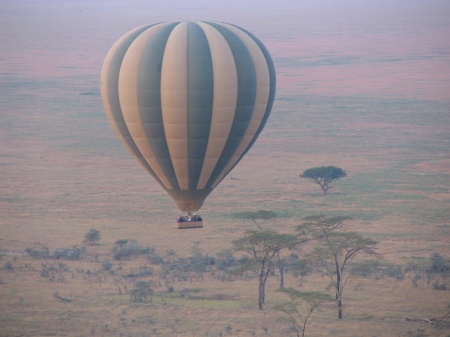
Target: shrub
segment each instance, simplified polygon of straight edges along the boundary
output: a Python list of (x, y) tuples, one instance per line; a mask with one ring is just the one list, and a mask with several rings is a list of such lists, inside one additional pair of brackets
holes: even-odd
[(427, 267), (427, 273), (436, 274), (446, 274), (450, 272), (450, 263), (443, 258), (440, 254), (435, 252), (430, 258), (430, 265), (428, 269)]
[(110, 271), (112, 269), (113, 265), (113, 263), (108, 259), (106, 259), (102, 261), (101, 265), (102, 269), (106, 271)]
[(76, 260), (80, 259), (82, 254), (83, 250), (79, 248), (59, 248), (54, 251), (53, 256), (54, 258), (58, 259), (62, 258), (70, 260)]
[(50, 252), (48, 247), (44, 245), (38, 244), (36, 244), (31, 247), (27, 247), (26, 251), (29, 255), (30, 256), (34, 258), (43, 258), (45, 259), (50, 257)]
[(398, 280), (403, 280), (405, 276), (402, 266), (397, 265), (393, 264), (388, 264), (384, 269), (384, 274), (385, 276), (394, 278)]
[(352, 267), (351, 271), (357, 276), (365, 278), (371, 278), (380, 279), (385, 277), (389, 277), (394, 278), (398, 280), (403, 280), (405, 276), (405, 273), (402, 266), (391, 263), (384, 263), (384, 264), (377, 260), (368, 260), (357, 263)]
[(153, 247), (145, 247), (139, 246), (135, 240), (126, 240), (128, 241), (124, 244), (117, 244), (113, 247), (112, 251), (114, 256), (114, 259), (119, 260), (120, 260), (124, 258), (129, 258), (144, 254), (147, 254), (155, 250), (154, 249)]
[(146, 300), (153, 292), (153, 290), (151, 287), (151, 282), (141, 281), (143, 280), (139, 280), (135, 282), (134, 289), (130, 290), (130, 294), (132, 301), (137, 302), (142, 302)]
[(310, 261), (306, 259), (301, 259), (295, 254), (291, 254), (285, 259), (284, 263), (285, 265), (285, 270), (286, 272), (290, 272), (296, 277), (300, 277), (302, 278), (313, 271), (313, 269), (312, 265)]
[(100, 239), (100, 231), (97, 230), (93, 228), (85, 235), (85, 242), (86, 242), (90, 245), (96, 245)]
[(6, 262), (3, 268), (4, 270), (9, 271), (14, 271), (14, 268), (10, 261)]
[(433, 289), (438, 290), (447, 290), (447, 285), (445, 283), (441, 283), (438, 281), (437, 281), (433, 283)]

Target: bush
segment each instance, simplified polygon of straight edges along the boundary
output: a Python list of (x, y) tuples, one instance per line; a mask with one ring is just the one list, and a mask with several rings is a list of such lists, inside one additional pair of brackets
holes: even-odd
[(433, 283), (433, 289), (438, 290), (447, 290), (447, 286), (446, 283), (441, 283), (438, 281), (437, 281)]
[(352, 266), (352, 272), (357, 276), (365, 278), (371, 278), (380, 279), (385, 277), (389, 277), (394, 278), (398, 280), (403, 280), (405, 276), (405, 273), (402, 266), (391, 263), (384, 263), (384, 264), (377, 260), (368, 260), (366, 261), (362, 261)]
[(450, 272), (450, 263), (444, 259), (441, 255), (435, 252), (430, 258), (430, 265), (428, 269), (427, 267), (427, 273), (436, 274), (446, 274)]
[(386, 275), (388, 277), (394, 278), (398, 280), (403, 280), (405, 276), (402, 266), (397, 265), (393, 264), (388, 264), (384, 269), (384, 275)]
[(139, 280), (135, 282), (134, 289), (130, 290), (130, 295), (132, 299), (132, 301), (137, 302), (143, 302), (153, 293), (153, 289), (151, 287), (151, 282), (148, 282)]
[(233, 255), (233, 251), (230, 249), (224, 249), (217, 254), (216, 261), (215, 260), (216, 265), (219, 270), (228, 270), (228, 268), (235, 266), (237, 262), (234, 256)]
[(30, 256), (34, 258), (43, 258), (45, 259), (50, 257), (50, 252), (48, 247), (44, 245), (38, 244), (36, 244), (31, 247), (27, 248), (26, 251), (29, 255)]
[(90, 245), (96, 245), (100, 239), (100, 231), (97, 230), (93, 228), (85, 235), (85, 242), (86, 242)]
[(54, 258), (58, 259), (62, 258), (70, 260), (76, 260), (80, 259), (83, 252), (83, 250), (79, 248), (59, 248), (54, 251), (53, 256)]
[(139, 246), (135, 240), (127, 240), (127, 242), (123, 244), (117, 244), (113, 247), (112, 251), (114, 256), (114, 259), (119, 260), (126, 258), (130, 258), (136, 256), (150, 253), (154, 251), (154, 247), (145, 247)]
[(124, 276), (131, 278), (138, 277), (153, 276), (153, 269), (150, 267), (146, 265), (144, 265), (139, 267), (139, 272), (134, 272), (132, 271)]
[(12, 262), (7, 261), (9, 262), (6, 262), (3, 268), (4, 270), (9, 271), (14, 271), (14, 268), (12, 264), (10, 263)]
[(291, 254), (285, 259), (284, 263), (285, 269), (286, 272), (290, 272), (296, 277), (300, 277), (302, 278), (313, 271), (313, 269), (312, 265), (310, 261), (306, 259), (301, 259), (295, 254)]
[(113, 263), (108, 259), (106, 259), (102, 261), (101, 265), (102, 269), (106, 271), (110, 271), (112, 269), (113, 265)]
[(164, 263), (164, 259), (159, 255), (156, 252), (155, 248), (153, 247), (148, 247), (150, 248), (147, 254), (148, 254), (148, 258), (149, 262), (155, 265), (161, 265)]

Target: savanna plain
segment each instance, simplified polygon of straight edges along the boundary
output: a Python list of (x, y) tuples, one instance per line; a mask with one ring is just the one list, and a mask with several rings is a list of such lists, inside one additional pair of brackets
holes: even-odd
[[(346, 230), (377, 241), (376, 257), (359, 256), (353, 263), (360, 266), (346, 285), (343, 297), (343, 318), (338, 320), (335, 302), (318, 307), (308, 322), (305, 336), (347, 336), (450, 337), (450, 94), (449, 6), (444, 2), (367, 1), (364, 6), (354, 0), (339, 6), (332, 1), (304, 2), (232, 2), (233, 8), (203, 1), (185, 5), (178, 1), (154, 2), (152, 9), (144, 2), (2, 1), (1, 19), (10, 30), (2, 30), (1, 70), (0, 161), (0, 337), (30, 336), (298, 336), (275, 306), (288, 299), (279, 289), (279, 271), (275, 267), (268, 280), (264, 310), (258, 310), (258, 279), (248, 273), (239, 277), (232, 272), (246, 254), (233, 249), (233, 241), (256, 229), (255, 221), (266, 229), (293, 235), (306, 216), (317, 215), (352, 217), (345, 222)], [(173, 20), (196, 20), (205, 18), (244, 26), (262, 40), (272, 54), (277, 71), (278, 90), (272, 114), (262, 134), (247, 155), (208, 198), (199, 213), (204, 218), (204, 229), (176, 230), (177, 210), (169, 197), (132, 159), (115, 135), (102, 109), (98, 78), (104, 57), (114, 41), (127, 31), (144, 23)], [(332, 164), (348, 172), (325, 196), (317, 185), (298, 177), (306, 168)], [(285, 274), (285, 287), (334, 294), (328, 279), (315, 270), (302, 277), (288, 267)], [(294, 250), (283, 250), (281, 258), (307, 257), (307, 246)], [(84, 239), (91, 228), (99, 232), (99, 239), (92, 244)], [(271, 219), (258, 218), (260, 214), (272, 214)]]

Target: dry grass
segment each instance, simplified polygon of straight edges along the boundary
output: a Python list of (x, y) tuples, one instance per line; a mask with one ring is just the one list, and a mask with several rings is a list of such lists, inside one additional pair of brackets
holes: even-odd
[[(279, 103), (265, 132), (250, 153), (209, 197), (201, 212), (206, 224), (202, 230), (177, 230), (175, 220), (177, 213), (168, 197), (152, 182), (116, 143), (103, 152), (83, 144), (68, 151), (65, 144), (47, 140), (28, 142), (24, 135), (29, 152), (25, 157), (11, 146), (3, 156), (3, 164), (15, 167), (4, 187), (0, 233), (2, 251), (22, 252), (37, 242), (48, 246), (51, 251), (59, 247), (81, 246), (85, 234), (93, 227), (101, 232), (101, 245), (87, 248), (88, 256), (81, 261), (65, 261), (71, 271), (64, 274), (65, 282), (51, 282), (40, 276), (41, 261), (25, 256), (3, 256), (2, 265), (9, 261), (13, 264), (15, 272), (0, 269), (1, 286), (0, 315), (1, 336), (213, 336), (228, 335), (227, 329), (237, 336), (264, 336), (266, 327), (268, 336), (289, 336), (286, 325), (278, 321), (279, 314), (270, 308), (282, 298), (275, 291), (279, 284), (273, 276), (268, 286), (266, 311), (256, 310), (256, 280), (238, 280), (223, 283), (211, 277), (175, 284), (175, 294), (168, 294), (164, 285), (158, 286), (150, 303), (133, 303), (123, 286), (133, 287), (130, 280), (104, 273), (105, 280), (88, 279), (76, 269), (98, 271), (103, 258), (112, 259), (111, 249), (117, 239), (136, 239), (141, 246), (154, 246), (161, 256), (171, 249), (181, 256), (188, 256), (196, 242), (203, 252), (213, 255), (230, 246), (252, 223), (235, 216), (241, 213), (269, 209), (279, 217), (267, 224), (282, 232), (291, 232), (304, 216), (321, 213), (349, 215), (355, 218), (348, 223), (350, 229), (377, 240), (380, 254), (386, 261), (404, 264), (414, 257), (429, 258), (434, 251), (448, 258), (449, 176), (441, 157), (446, 153), (442, 143), (448, 129), (441, 123), (427, 120), (433, 127), (433, 133), (423, 132), (423, 117), (418, 110), (408, 118), (407, 132), (415, 135), (411, 139), (395, 131), (395, 124), (388, 123), (399, 107), (394, 106), (369, 117), (350, 112), (352, 118), (337, 116), (327, 102), (316, 101), (314, 106), (304, 107), (300, 98), (281, 93), (290, 100)], [(447, 291), (413, 287), (411, 281), (355, 279), (348, 287), (344, 299), (344, 321), (337, 320), (334, 308), (326, 308), (314, 315), (307, 336), (447, 336), (448, 332), (435, 330), (430, 324), (406, 321), (405, 316), (423, 318), (443, 315), (449, 302)], [(325, 198), (317, 186), (297, 177), (305, 168), (323, 164), (332, 164), (346, 169), (349, 176), (338, 183)], [(325, 290), (327, 281), (316, 275), (305, 279), (300, 289)], [(200, 289), (203, 300), (180, 297), (181, 290), (191, 288)], [(104, 125), (99, 148), (116, 139)], [(367, 124), (359, 129), (363, 119), (388, 120), (379, 129)], [(301, 124), (302, 116), (282, 111), (298, 109), (310, 115), (308, 125)], [(148, 262), (139, 259), (124, 262), (124, 272)], [(346, 101), (346, 107), (350, 111), (363, 102), (357, 99)], [(63, 302), (52, 296), (56, 291), (71, 302)], [(287, 286), (299, 287), (298, 281), (288, 277)], [(212, 300), (216, 294), (226, 295), (224, 300)], [(42, 154), (49, 145), (54, 146), (42, 159)], [(25, 159), (35, 162), (33, 166), (23, 165)], [(333, 126), (326, 122), (335, 115)], [(84, 132), (99, 131), (96, 126)], [(64, 120), (66, 115), (54, 117)]]

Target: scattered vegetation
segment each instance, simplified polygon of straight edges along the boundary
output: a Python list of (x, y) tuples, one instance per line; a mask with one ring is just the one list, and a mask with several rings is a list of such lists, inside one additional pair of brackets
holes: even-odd
[[(17, 258), (4, 263), (3, 270), (11, 275), (23, 272), (38, 273), (41, 279), (58, 286), (59, 290), (53, 292), (53, 297), (61, 303), (73, 303), (77, 297), (61, 295), (69, 284), (77, 279), (90, 285), (114, 284), (121, 303), (128, 300), (131, 309), (138, 305), (187, 305), (192, 306), (194, 302), (198, 305), (226, 308), (240, 307), (239, 299), (227, 293), (208, 293), (207, 288), (201, 286), (201, 281), (215, 279), (225, 282), (236, 282), (236, 275), (242, 275), (244, 280), (258, 280), (258, 304), (265, 309), (265, 285), (268, 279), (287, 273), (300, 284), (308, 284), (309, 278), (320, 273), (329, 277), (334, 291), (331, 295), (325, 283), (322, 291), (312, 291), (294, 287), (279, 288), (278, 292), (287, 297), (288, 301), (277, 300), (269, 310), (275, 309), (281, 313), (283, 322), (289, 325), (286, 335), (306, 336), (306, 331), (312, 316), (321, 308), (330, 308), (329, 303), (342, 301), (342, 291), (349, 277), (369, 278), (375, 281), (390, 278), (400, 282), (414, 279), (419, 288), (428, 286), (430, 290), (446, 291), (448, 287), (450, 262), (437, 252), (431, 254), (429, 259), (414, 259), (409, 263), (402, 265), (390, 263), (379, 259), (361, 260), (354, 259), (360, 252), (373, 255), (375, 242), (364, 238), (356, 233), (345, 231), (344, 223), (348, 218), (316, 216), (305, 218), (295, 234), (281, 234), (272, 229), (268, 230), (261, 225), (264, 221), (254, 221), (258, 228), (243, 233), (241, 238), (234, 241), (231, 248), (224, 249), (213, 256), (204, 253), (198, 243), (194, 244), (187, 256), (179, 256), (174, 249), (161, 254), (152, 246), (142, 246), (135, 239), (117, 240), (109, 254), (103, 254), (101, 259), (89, 253), (89, 249), (80, 249), (83, 253), (74, 259), (57, 249), (50, 255), (48, 247), (35, 245), (26, 250), (33, 259), (41, 259), (38, 269), (32, 263), (20, 264)], [(237, 335), (239, 331), (231, 321), (218, 333), (224, 335)], [(449, 321), (444, 315), (432, 323), (437, 331), (444, 331)], [(128, 328), (137, 321), (128, 318), (125, 312), (120, 317), (119, 327)], [(92, 331), (112, 331), (110, 326), (92, 326)], [(260, 333), (270, 336), (271, 324), (264, 324)], [(156, 334), (157, 324), (155, 318), (150, 318), (148, 323)], [(427, 322), (428, 318), (412, 318), (418, 322)], [(185, 287), (193, 282), (201, 287)], [(109, 301), (113, 301), (116, 295), (109, 293)], [(80, 269), (80, 262), (91, 267)], [(338, 287), (338, 274), (342, 281)], [(67, 248), (70, 252), (76, 248)], [(92, 267), (94, 260), (97, 267)], [(339, 269), (335, 270), (336, 262)]]
[[(257, 297), (259, 309), (265, 309), (266, 299), (266, 285), (269, 278), (278, 277), (280, 284), (279, 293), (287, 297), (288, 301), (275, 300), (269, 311), (274, 309), (281, 313), (283, 322), (288, 324), (287, 336), (306, 336), (306, 331), (312, 316), (319, 308), (330, 308), (329, 303), (336, 302), (338, 307), (338, 318), (342, 318), (342, 294), (349, 279), (356, 277), (371, 279), (375, 281), (390, 278), (400, 282), (410, 280), (419, 289), (427, 287), (431, 290), (447, 291), (450, 277), (450, 261), (435, 251), (428, 259), (412, 259), (409, 263), (396, 264), (378, 259), (358, 260), (358, 256), (364, 253), (375, 257), (375, 241), (363, 237), (357, 233), (346, 230), (345, 222), (350, 218), (318, 215), (304, 218), (302, 224), (294, 228), (291, 234), (278, 233), (273, 225), (268, 229), (270, 219), (249, 217), (257, 228), (243, 232), (241, 237), (232, 242), (232, 247), (221, 250), (213, 256), (203, 252), (198, 242), (192, 246), (190, 253), (181, 257), (173, 248), (161, 255), (154, 246), (144, 246), (132, 239), (117, 239), (108, 254), (92, 254), (89, 247), (56, 248), (52, 253), (45, 245), (36, 244), (26, 249), (31, 261), (41, 259), (38, 269), (33, 263), (20, 264), (16, 256), (3, 264), (3, 271), (13, 275), (23, 272), (40, 274), (40, 279), (60, 287), (53, 295), (61, 304), (75, 302), (75, 297), (61, 295), (67, 285), (77, 279), (92, 285), (114, 284), (121, 303), (128, 301), (130, 306), (167, 305), (198, 305), (225, 308), (242, 307), (241, 300), (228, 293), (208, 293), (204, 287), (185, 287), (192, 283), (199, 285), (206, 280), (216, 279), (222, 282), (235, 282), (238, 275), (243, 282), (257, 280), (258, 288)], [(334, 292), (324, 283), (321, 292), (292, 287), (292, 280), (296, 281), (300, 287), (316, 275), (326, 275)], [(448, 324), (448, 319), (446, 315), (434, 319), (411, 318), (416, 322), (431, 322), (437, 331), (444, 331)], [(240, 330), (230, 323), (219, 331), (219, 335), (237, 335)], [(120, 316), (120, 327), (129, 328), (135, 320), (128, 319), (124, 311)], [(110, 325), (92, 326), (92, 331), (112, 332)], [(265, 335), (270, 335), (271, 325), (267, 324), (260, 328)], [(284, 274), (290, 274), (290, 286), (284, 289)], [(156, 320), (151, 317), (149, 325), (156, 326)], [(116, 295), (109, 293), (110, 301), (114, 301)], [(173, 321), (173, 326), (176, 331), (177, 322)], [(153, 326), (153, 333), (159, 330)], [(252, 335), (257, 336), (255, 328)], [(79, 267), (86, 264), (89, 268)], [(5, 282), (2, 278), (0, 284)]]
[(333, 187), (332, 182), (344, 177), (347, 175), (345, 171), (339, 167), (333, 166), (322, 166), (320, 167), (310, 168), (304, 171), (300, 176), (301, 178), (305, 178), (310, 180), (318, 184), (321, 188), (325, 196), (332, 187)]

